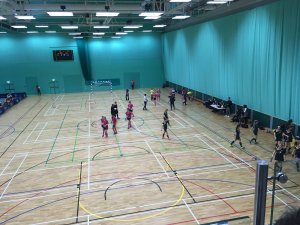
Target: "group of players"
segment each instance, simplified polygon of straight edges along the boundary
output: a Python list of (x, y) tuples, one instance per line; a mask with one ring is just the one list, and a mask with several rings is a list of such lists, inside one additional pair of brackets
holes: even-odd
[[(131, 101), (129, 99), (129, 91), (130, 90), (126, 89), (125, 98), (126, 101), (128, 101), (127, 109), (125, 115), (125, 120), (129, 121), (128, 122), (128, 128), (129, 130), (132, 126), (131, 121), (132, 117), (134, 117), (133, 110), (133, 105)], [(120, 120), (118, 113), (118, 106), (116, 100), (111, 106), (111, 117), (112, 129), (114, 134), (117, 134), (117, 122), (119, 118)], [(163, 119), (162, 128), (164, 131), (162, 137), (163, 139), (166, 133), (167, 136), (169, 140), (169, 137), (167, 129), (168, 129), (168, 125), (170, 125), (168, 115), (168, 110), (166, 109), (164, 113)], [(102, 129), (102, 137), (108, 138), (108, 126), (109, 122), (105, 116), (102, 116), (102, 117), (100, 121)], [(160, 89), (154, 92), (154, 90), (150, 89), (151, 100), (154, 101), (155, 106), (156, 104), (156, 100), (160, 100)], [(144, 107), (143, 109), (144, 111), (146, 106), (145, 101), (145, 96), (144, 99)]]

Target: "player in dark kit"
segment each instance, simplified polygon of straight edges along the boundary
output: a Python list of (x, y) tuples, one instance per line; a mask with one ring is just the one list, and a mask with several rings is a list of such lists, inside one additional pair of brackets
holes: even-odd
[(164, 131), (162, 136), (163, 140), (166, 133), (167, 136), (169, 140), (170, 139), (168, 133), (167, 128), (168, 130), (168, 120), (165, 116), (163, 123), (162, 124), (162, 129), (164, 129)]
[(232, 148), (232, 146), (236, 140), (239, 140), (239, 145), (240, 143), (241, 148), (244, 148), (242, 145), (240, 134), (240, 125), (239, 123), (236, 127), (235, 132), (235, 140), (232, 141), (230, 145), (231, 145)]

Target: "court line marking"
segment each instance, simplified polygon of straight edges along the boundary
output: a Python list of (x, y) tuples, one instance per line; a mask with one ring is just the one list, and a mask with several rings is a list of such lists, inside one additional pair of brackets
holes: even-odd
[(153, 151), (151, 147), (147, 141), (145, 141), (146, 144), (150, 150), (152, 154), (155, 158), (158, 163), (168, 178), (170, 178), (167, 172), (159, 160), (156, 155)]
[(48, 125), (48, 122), (46, 122), (42, 129), (40, 131), (37, 137), (34, 142), (35, 144), (36, 142), (39, 138), (42, 133), (47, 125)]
[(58, 100), (56, 99), (60, 96), (57, 96), (55, 100), (52, 102), (49, 103), (51, 103), (47, 111), (45, 112), (44, 117), (50, 115), (48, 114), (49, 110), (53, 108), (52, 105), (53, 107), (53, 102), (55, 102)]
[[(234, 153), (230, 151), (226, 148), (211, 138), (204, 133), (204, 137), (205, 136), (212, 141), (223, 148), (228, 152), (235, 156), (237, 158), (241, 161), (243, 162), (250, 167), (256, 171), (254, 167), (235, 154)], [(298, 200), (300, 200), (297, 196), (296, 196), (280, 185), (278, 184), (279, 187), (284, 190), (292, 196)]]
[(200, 225), (200, 222), (199, 222), (194, 214), (184, 199), (182, 199), (182, 200), (186, 206), (188, 210), (194, 219), (197, 224), (198, 225)]
[(26, 154), (24, 158), (18, 167), (14, 174), (10, 180), (7, 184), (5, 188), (0, 197), (0, 201), (1, 200), (9, 186), (13, 180), (14, 176), (15, 177), (19, 170), (22, 165), (27, 157), (27, 156)]
[(87, 181), (88, 190), (90, 190), (90, 176), (91, 172), (90, 169), (91, 171), (90, 162), (90, 144), (88, 147), (88, 172), (87, 170), (88, 174), (87, 176), (88, 178), (88, 183)]
[(238, 168), (240, 168), (236, 165), (226, 157), (224, 156), (218, 151), (213, 147), (211, 146), (201, 138), (197, 136), (198, 139), (204, 143), (213, 150), (220, 156), (226, 160), (227, 161), (231, 163), (234, 167)]
[(39, 121), (34, 128), (27, 137), (23, 143), (23, 144), (27, 143), (27, 141), (32, 134), (40, 123)]
[[(3, 169), (0, 175), (0, 178), (2, 176), (4, 172), (10, 164), (15, 157), (17, 155), (15, 154), (10, 160), (8, 163), (8, 165), (7, 163), (4, 169)], [(4, 175), (5, 175), (5, 174), (4, 173)]]
[[(181, 125), (182, 128), (185, 128), (185, 126), (181, 123), (174, 117), (170, 115), (168, 116), (171, 118)], [(173, 130), (173, 125), (172, 128)], [(190, 128), (189, 126), (188, 128)]]

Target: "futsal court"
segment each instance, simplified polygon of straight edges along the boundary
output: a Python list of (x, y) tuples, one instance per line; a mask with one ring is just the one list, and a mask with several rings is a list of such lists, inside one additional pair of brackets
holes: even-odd
[[(205, 224), (217, 221), (228, 221), (228, 224), (251, 224), (253, 216), (256, 160), (261, 159), (269, 160), (273, 151), (273, 137), (262, 130), (259, 134), (259, 144), (250, 146), (251, 130), (242, 129), (242, 139), (245, 151), (237, 146), (231, 147), (229, 143), (233, 138), (235, 124), (218, 114), (213, 113), (197, 101), (188, 102), (188, 106), (183, 106), (179, 95), (176, 96), (176, 111), (169, 111), (170, 124), (169, 131), (170, 140), (162, 138), (161, 129), (164, 109), (169, 108), (168, 99), (168, 89), (163, 89), (161, 99), (156, 106), (149, 99), (147, 111), (143, 110), (143, 94), (150, 92), (145, 89), (138, 89), (130, 92), (130, 99), (134, 106), (133, 128), (127, 129), (125, 114), (127, 104), (124, 90), (102, 91), (68, 94), (46, 95), (39, 97), (29, 97), (1, 117), (0, 136), (1, 140), (0, 177), (0, 224), (100, 224), (104, 225), (119, 224), (129, 225), (138, 224), (164, 225), (187, 224)], [(300, 204), (299, 176), (292, 161), (288, 160), (284, 165), (284, 171), (289, 174), (289, 182), (276, 185), (275, 218), (288, 208)], [(103, 114), (110, 120), (110, 105), (116, 101), (119, 109), (118, 134), (114, 136), (109, 123), (109, 138), (101, 138), (102, 132), (99, 120)], [(267, 222), (271, 201), (271, 193), (267, 193)], [(268, 185), (270, 191), (272, 186), (271, 181)], [(271, 163), (269, 174), (273, 172)]]

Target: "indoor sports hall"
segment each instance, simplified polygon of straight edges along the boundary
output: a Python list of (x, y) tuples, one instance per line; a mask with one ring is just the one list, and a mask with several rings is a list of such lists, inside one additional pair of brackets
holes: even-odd
[[(223, 0), (217, 1), (197, 0), (185, 1), (153, 0), (105, 1), (83, 0), (35, 0), (17, 1), (0, 0), (0, 224), (64, 225), (69, 224), (132, 225), (250, 225), (279, 224), (279, 220), (288, 212), (292, 213), (300, 207), (300, 155), (300, 103), (299, 99), (300, 69), (300, 1), (294, 0)], [(139, 13), (160, 13), (159, 18), (145, 18)], [(53, 16), (53, 12), (73, 14)], [(179, 20), (176, 16), (186, 16)], [(32, 16), (27, 18), (17, 16)]]

